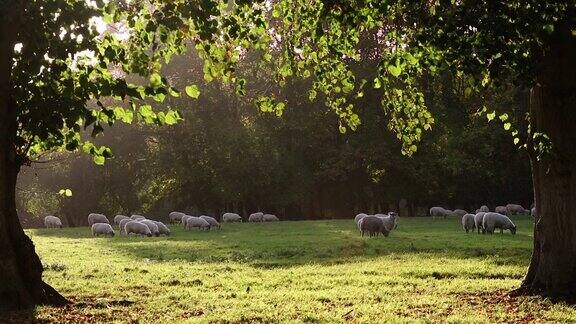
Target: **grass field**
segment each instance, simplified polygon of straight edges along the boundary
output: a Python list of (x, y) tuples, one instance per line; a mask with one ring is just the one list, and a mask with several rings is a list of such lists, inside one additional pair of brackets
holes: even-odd
[(201, 232), (186, 232), (173, 226), (174, 236), (167, 238), (138, 238), (134, 237), (92, 238), (88, 228), (72, 228), (60, 230), (28, 230), (46, 267), (45, 280), (76, 303), (65, 308), (39, 307), (36, 316), (40, 321), (141, 322), (346, 322), (420, 321), (431, 322), (576, 322), (576, 308), (562, 304), (555, 304), (536, 297), (512, 298), (505, 293), (519, 285), (527, 266), (531, 252), (532, 226), (528, 218), (514, 219), (519, 229), (518, 234), (490, 235), (467, 234), (461, 230), (458, 219), (434, 220), (426, 218), (402, 219), (398, 229), (387, 238), (361, 238), (352, 220), (310, 221), (252, 224), (225, 224), (221, 231)]

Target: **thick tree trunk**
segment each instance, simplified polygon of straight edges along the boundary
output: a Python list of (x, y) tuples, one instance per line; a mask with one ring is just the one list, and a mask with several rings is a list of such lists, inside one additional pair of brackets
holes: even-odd
[[(11, 85), (10, 81), (14, 42), (19, 15), (21, 11), (23, 2), (17, 1), (9, 1), (0, 5), (0, 65), (0, 308), (7, 309), (21, 309), (40, 304), (63, 304), (68, 302), (51, 287), (42, 281), (42, 275), (43, 267), (31, 241), (25, 234), (19, 221), (16, 210), (15, 195), (16, 183), (21, 161), (16, 151), (15, 142), (17, 131), (17, 108), (10, 95)], [(9, 8), (10, 14), (5, 16)]]
[(532, 144), (529, 139), (529, 150), (531, 159), (537, 216), (535, 221), (533, 255), (527, 274), (517, 293), (537, 294), (561, 300), (576, 300), (576, 294), (576, 38), (571, 35), (571, 26), (565, 26), (558, 29), (542, 59), (536, 86), (532, 89), (530, 98), (531, 134), (542, 133), (548, 135), (552, 145), (552, 151), (548, 154), (543, 154), (538, 159), (538, 150), (531, 149), (539, 143), (538, 136)]

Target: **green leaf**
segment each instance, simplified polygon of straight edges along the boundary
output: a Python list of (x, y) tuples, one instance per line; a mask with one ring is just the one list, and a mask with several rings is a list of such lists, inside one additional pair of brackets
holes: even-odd
[(67, 188), (65, 189), (61, 189), (59, 190), (59, 194), (66, 197), (71, 197), (73, 194), (72, 190)]
[(382, 85), (380, 80), (379, 78), (375, 78), (374, 81), (374, 89), (378, 89), (381, 88)]
[(98, 155), (97, 155), (93, 157), (94, 163), (98, 165), (104, 165), (105, 161), (105, 160), (104, 156)]
[(186, 94), (190, 97), (195, 99), (199, 99), (198, 98), (200, 94), (200, 91), (197, 85), (190, 85), (185, 88)]
[(153, 87), (159, 87), (163, 85), (161, 76), (157, 73), (153, 73), (150, 77), (150, 83), (152, 86)]
[(500, 114), (499, 119), (503, 122), (505, 122), (508, 118), (509, 117), (507, 113), (505, 113), (501, 115)]
[(390, 65), (388, 65), (387, 69), (394, 77), (398, 77), (401, 73), (402, 72), (402, 68), (398, 66)]
[(516, 146), (520, 141), (520, 139), (516, 137), (515, 137), (513, 141)]
[(509, 130), (511, 126), (511, 123), (505, 123), (504, 126), (503, 126), (505, 130)]
[(496, 114), (496, 112), (494, 111), (491, 113), (489, 113), (486, 115), (489, 122), (493, 120), (495, 118)]

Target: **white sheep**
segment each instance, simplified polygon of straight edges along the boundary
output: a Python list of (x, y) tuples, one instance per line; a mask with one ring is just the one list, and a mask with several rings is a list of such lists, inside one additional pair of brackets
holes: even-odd
[(360, 213), (355, 216), (354, 220), (359, 229), (360, 229), (359, 223), (361, 219), (369, 215), (365, 214), (366, 213)]
[(221, 218), (222, 222), (228, 223), (229, 222), (242, 222), (242, 220), (241, 216), (235, 213), (230, 213), (226, 212), (228, 213), (224, 213)]
[(536, 218), (537, 216), (536, 206), (535, 208), (534, 206), (531, 210), (531, 217)]
[(486, 213), (490, 211), (488, 207), (486, 205), (482, 205), (480, 208), (480, 212), (484, 212)]
[(187, 220), (192, 217), (194, 217), (189, 215), (184, 215), (181, 220), (181, 223), (184, 228), (186, 228)]
[(506, 229), (510, 230), (513, 235), (516, 234), (516, 226), (507, 216), (497, 213), (489, 212), (484, 215), (483, 222), (483, 231), (493, 235), (495, 228), (499, 228), (501, 233)]
[(445, 209), (441, 207), (431, 207), (429, 211), (431, 217), (434, 219), (437, 217), (441, 217), (446, 218), (447, 214), (448, 216), (448, 211)]
[(105, 236), (109, 235), (113, 237), (115, 234), (113, 229), (111, 225), (107, 223), (94, 223), (91, 227), (91, 229), (93, 236), (105, 235)]
[(62, 223), (60, 219), (60, 218), (50, 215), (44, 218), (44, 224), (46, 228), (62, 228)]
[(158, 221), (154, 221), (158, 228), (159, 234), (160, 235), (170, 236), (171, 234), (171, 232), (169, 228), (163, 223)]
[(126, 234), (125, 227), (128, 222), (133, 221), (132, 219), (128, 218), (126, 219), (122, 219), (119, 224), (120, 231), (120, 235)]
[(477, 231), (479, 235), (482, 229), (483, 232), (483, 224), (482, 226), (484, 215), (487, 213), (483, 212), (479, 212), (474, 215), (474, 221)]
[(250, 215), (248, 221), (251, 222), (263, 222), (263, 218), (264, 214), (262, 212), (258, 212)]
[(129, 217), (133, 220), (140, 220), (145, 219), (147, 218), (141, 215), (135, 214), (134, 214)]
[(463, 215), (462, 218), (462, 224), (463, 228), (466, 232), (467, 233), (470, 231), (474, 231), (475, 227), (475, 215), (467, 213), (468, 214)]
[(206, 220), (199, 217), (197, 217), (191, 216), (191, 217), (187, 219), (185, 229), (187, 230), (191, 230), (191, 229), (196, 227), (200, 230), (208, 230), (210, 229), (210, 225)]
[(124, 227), (125, 233), (126, 235), (133, 234), (151, 237), (152, 233), (147, 225), (139, 221), (135, 220), (131, 220), (125, 224), (125, 229)]
[(382, 220), (385, 227), (388, 232), (390, 232), (397, 227), (398, 221), (398, 214), (394, 212), (390, 212), (387, 214), (376, 214), (374, 215)]
[(175, 224), (183, 222), (182, 221), (182, 217), (186, 215), (187, 214), (180, 212), (174, 211), (169, 213), (169, 220), (171, 224)]
[(131, 219), (127, 216), (123, 215), (116, 215), (114, 218), (114, 223), (115, 225), (119, 225), (121, 220), (126, 219)]
[(495, 208), (495, 212), (501, 214), (505, 215), (507, 214), (507, 210), (506, 206), (496, 206)]
[(461, 209), (456, 209), (452, 212), (459, 217), (463, 217), (466, 213), (467, 214), (469, 213), (465, 210)]
[(160, 235), (159, 229), (155, 222), (151, 220), (145, 219), (139, 219), (141, 220), (136, 220), (144, 224), (149, 227), (151, 234), (157, 237)]
[(370, 236), (376, 236), (380, 233), (387, 237), (389, 233), (382, 219), (376, 216), (372, 215), (367, 216), (362, 218), (360, 224), (361, 236), (367, 234)]
[(219, 222), (214, 218), (209, 216), (203, 215), (199, 217), (204, 220), (209, 223), (209, 224), (211, 228), (214, 227), (220, 229), (221, 229), (221, 226)]
[(106, 216), (102, 214), (96, 213), (90, 213), (88, 216), (88, 222), (89, 226), (91, 226), (96, 223), (101, 223), (110, 224), (110, 223)]
[(272, 214), (264, 214), (262, 217), (262, 221), (264, 222), (268, 222), (279, 221), (279, 218), (276, 216)]
[(524, 214), (528, 214), (529, 212), (520, 205), (518, 204), (507, 204), (506, 207), (507, 212), (505, 213), (508, 215)]

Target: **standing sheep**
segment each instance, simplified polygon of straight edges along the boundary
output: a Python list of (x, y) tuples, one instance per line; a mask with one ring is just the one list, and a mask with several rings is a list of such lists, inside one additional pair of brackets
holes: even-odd
[(121, 215), (116, 215), (114, 218), (114, 223), (115, 225), (119, 225), (121, 220), (126, 219), (131, 219), (127, 216)]
[(499, 206), (495, 207), (495, 212), (501, 214), (505, 215), (507, 214), (507, 210), (506, 206)]
[(102, 214), (96, 213), (90, 213), (88, 216), (88, 222), (89, 226), (91, 226), (96, 223), (101, 223), (110, 224), (110, 223), (106, 216)]
[(489, 212), (489, 208), (485, 205), (483, 205), (480, 207), (480, 211), (482, 212), (486, 212), (485, 213)]
[(164, 223), (156, 221), (153, 222), (158, 226), (159, 235), (171, 236), (171, 232), (170, 230)]
[(434, 219), (437, 217), (441, 217), (446, 218), (447, 214), (447, 212), (444, 208), (440, 207), (432, 207), (429, 212), (431, 217)]
[(191, 229), (196, 227), (200, 230), (209, 230), (210, 228), (210, 224), (205, 220), (199, 217), (197, 217), (191, 216), (191, 217), (187, 219), (185, 229), (187, 230), (191, 230)]
[(495, 228), (499, 228), (502, 235), (503, 230), (509, 230), (514, 236), (516, 233), (516, 225), (506, 216), (501, 214), (488, 212), (484, 215), (483, 224), (483, 231), (493, 235)]
[(51, 215), (44, 217), (44, 224), (46, 228), (62, 228), (62, 224), (61, 220), (57, 217)]
[(96, 223), (91, 226), (91, 229), (93, 236), (105, 235), (105, 236), (109, 235), (113, 237), (115, 234), (113, 229), (111, 225), (107, 223)]
[(132, 219), (128, 218), (126, 219), (122, 219), (119, 224), (120, 234), (120, 235), (124, 235), (126, 234), (125, 227), (128, 222), (133, 221)]
[(386, 228), (382, 219), (376, 216), (369, 215), (361, 219), (360, 225), (361, 227), (361, 236), (367, 234), (371, 237), (374, 236), (378, 236), (379, 233), (382, 233), (386, 238), (390, 232)]
[(483, 212), (479, 212), (474, 215), (474, 221), (477, 231), (479, 235), (481, 231), (481, 229), (483, 233), (483, 221), (484, 215), (487, 213)]
[(187, 214), (185, 214), (181, 212), (174, 211), (169, 213), (169, 220), (171, 224), (175, 224), (180, 223), (182, 222), (182, 218)]
[(465, 233), (469, 233), (469, 231), (474, 231), (475, 227), (475, 215), (467, 213), (468, 214), (463, 215), (462, 218), (462, 223), (463, 229), (467, 232)]
[(235, 213), (224, 213), (222, 216), (221, 220), (226, 223), (231, 222), (242, 222), (242, 220), (241, 216)]
[(199, 217), (204, 220), (209, 223), (209, 224), (211, 228), (214, 227), (220, 229), (221, 229), (221, 226), (219, 222), (214, 218), (209, 216), (203, 215)]
[(263, 222), (263, 218), (264, 214), (262, 212), (258, 212), (250, 215), (248, 221), (251, 222)]
[(387, 214), (377, 214), (373, 215), (381, 219), (387, 231), (390, 232), (397, 227), (398, 221), (398, 214), (394, 212), (390, 212)]
[(463, 217), (466, 214), (468, 214), (468, 212), (462, 209), (456, 209), (452, 212), (459, 217)]
[(128, 235), (132, 233), (138, 235), (147, 236), (151, 238), (152, 234), (149, 227), (145, 224), (135, 220), (132, 220), (125, 224), (125, 231), (126, 235)]
[(145, 219), (137, 220), (149, 227), (151, 234), (157, 237), (160, 235), (159, 229), (155, 222), (151, 220)]
[(262, 218), (263, 220), (261, 221), (266, 222), (270, 222), (279, 221), (278, 217), (272, 214), (264, 214)]
[(528, 214), (529, 212), (520, 205), (518, 204), (507, 204), (506, 207), (507, 213), (505, 213), (509, 216), (511, 215), (524, 214)]

